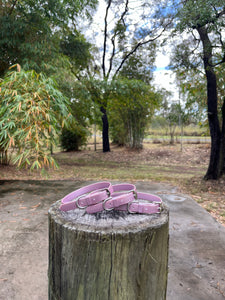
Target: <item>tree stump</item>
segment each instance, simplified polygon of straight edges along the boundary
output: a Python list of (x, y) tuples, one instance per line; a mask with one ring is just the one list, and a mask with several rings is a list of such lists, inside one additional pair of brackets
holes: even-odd
[(142, 214), (130, 214), (126, 212), (112, 211), (106, 211), (92, 215), (87, 213), (83, 210), (78, 209), (73, 211), (65, 212), (60, 211), (59, 208), (61, 201), (57, 201), (49, 210), (49, 269), (48, 273), (49, 281), (49, 300), (157, 300), (166, 299), (167, 276), (168, 270), (168, 239), (169, 235), (168, 220), (169, 213), (167, 207), (163, 206), (161, 214), (148, 215)]

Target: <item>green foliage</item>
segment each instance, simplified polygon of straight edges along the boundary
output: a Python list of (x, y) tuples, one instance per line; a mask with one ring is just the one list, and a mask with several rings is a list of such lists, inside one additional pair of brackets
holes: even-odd
[[(179, 7), (177, 15), (177, 25), (176, 29), (182, 32), (190, 33), (175, 49), (171, 64), (176, 71), (176, 73), (180, 90), (186, 102), (186, 107), (195, 119), (208, 126), (206, 119), (207, 105), (209, 110), (212, 108), (212, 103), (218, 104), (219, 111), (217, 116), (221, 116), (221, 109), (224, 95), (222, 82), (224, 77), (223, 70), (223, 65), (225, 61), (224, 49), (224, 22), (225, 8), (223, 0), (189, 0), (182, 3)], [(216, 75), (215, 95), (218, 94), (218, 101), (214, 98), (211, 104), (208, 96), (213, 87), (212, 86), (213, 82), (207, 82), (206, 71)], [(205, 36), (200, 36), (201, 29), (205, 32)], [(205, 74), (202, 73), (205, 68)]]
[[(99, 108), (101, 104), (102, 96), (103, 91), (99, 91), (99, 85), (101, 85), (100, 81), (95, 82), (95, 81), (86, 79), (79, 81), (75, 81), (71, 86), (72, 88), (71, 101), (70, 105), (72, 114), (76, 120), (79, 125), (83, 127), (86, 131), (93, 124), (101, 124), (101, 113)], [(97, 93), (100, 92), (100, 94)]]
[(173, 103), (168, 107), (167, 112), (166, 119), (167, 119), (171, 127), (172, 126), (177, 126), (175, 125), (179, 124), (179, 118), (182, 113), (182, 109), (180, 104), (178, 103)]
[(95, 104), (92, 100), (91, 96), (84, 82), (80, 81), (76, 81), (70, 84), (71, 89), (70, 94), (71, 101), (70, 104), (71, 112), (76, 122), (72, 125), (62, 130), (61, 142), (62, 148), (67, 151), (77, 151), (81, 146), (85, 145), (90, 132), (88, 129), (90, 125), (96, 122), (97, 108)]
[(206, 80), (205, 76), (195, 70), (189, 70), (188, 74), (184, 70), (180, 70), (176, 72), (177, 78), (177, 84), (180, 90), (180, 95), (185, 101), (185, 108), (186, 112), (189, 116), (190, 121), (194, 123), (207, 123), (207, 127), (208, 125), (206, 113), (207, 101)]
[(173, 103), (169, 104), (169, 103), (165, 97), (162, 102), (160, 110), (160, 114), (157, 119), (157, 121), (160, 125), (166, 129), (166, 134), (168, 129), (170, 137), (171, 137), (170, 143), (173, 144), (174, 142), (174, 136), (176, 129), (176, 127), (182, 124), (182, 126), (186, 124), (188, 124), (189, 116), (185, 109), (183, 108), (182, 107), (180, 103)]
[(217, 79), (217, 83), (218, 101), (219, 113), (221, 114), (222, 107), (225, 95), (225, 85), (224, 81), (225, 75), (224, 65), (218, 65), (215, 69), (215, 71)]
[(107, 103), (110, 92), (110, 83), (107, 82), (107, 80), (103, 80), (92, 78), (88, 78), (90, 79), (83, 79), (83, 85), (88, 93), (89, 96), (92, 101), (100, 107), (104, 107), (105, 108), (107, 107)]
[(119, 73), (119, 77), (130, 79), (133, 79), (140, 80), (148, 84), (152, 81), (153, 75), (154, 66), (156, 54), (156, 44), (157, 43), (153, 42), (148, 45), (146, 45), (144, 49), (140, 50), (138, 50), (125, 61), (123, 66), (120, 72)]
[(83, 126), (75, 125), (68, 128), (63, 128), (61, 138), (61, 148), (62, 146), (63, 150), (70, 151), (78, 151), (80, 147), (86, 144), (88, 136), (88, 132)]
[[(44, 5), (35, 1), (15, 1), (15, 6), (12, 1), (3, 1), (3, 5), (0, 9), (0, 24), (1, 28), (0, 49), (0, 74), (3, 74), (9, 67), (12, 64), (18, 63), (22, 64), (26, 61), (30, 61), (37, 66), (42, 60), (46, 60), (47, 56), (52, 55), (52, 48), (50, 42), (50, 26), (53, 21), (53, 9), (56, 7), (52, 5)], [(50, 14), (52, 18), (51, 20)]]
[(151, 129), (160, 129), (158, 130), (162, 129), (165, 129), (167, 127), (167, 123), (166, 119), (162, 116), (158, 115), (155, 115), (152, 119), (151, 123), (150, 127), (151, 125)]
[(46, 77), (42, 74), (38, 74), (34, 71), (27, 71), (21, 70), (19, 65), (17, 65), (18, 70), (7, 74), (0, 84), (1, 91), (0, 126), (0, 147), (5, 151), (12, 149), (16, 151), (14, 162), (20, 167), (26, 166), (32, 169), (36, 169), (48, 167), (55, 167), (58, 165), (50, 155), (48, 150), (52, 145), (56, 144), (56, 139), (63, 125), (68, 123), (71, 118), (67, 107), (68, 103), (56, 86), (55, 82), (51, 79)]
[[(61, 34), (58, 32), (63, 32), (64, 39), (62, 43), (67, 41), (71, 46), (71, 30), (76, 29), (76, 25), (78, 21), (78, 17), (83, 11), (83, 17), (90, 16), (90, 14), (97, 4), (97, 0), (88, 1), (84, 0), (77, 0), (73, 1), (69, 0), (63, 1), (59, 0), (51, 1), (33, 0), (13, 1), (1, 1), (0, 10), (0, 26), (1, 30), (0, 37), (0, 75), (2, 76), (8, 69), (12, 65), (18, 63), (24, 68), (26, 63), (30, 64), (28, 69), (33, 69), (38, 72), (45, 70), (45, 65), (50, 63), (54, 65), (54, 62), (60, 54), (60, 46)], [(70, 30), (68, 30), (68, 24), (70, 24)]]
[(112, 82), (111, 89), (111, 94), (109, 104), (109, 112), (110, 130), (113, 141), (114, 141), (121, 145), (126, 145), (132, 148), (142, 148), (142, 144), (145, 133), (145, 130), (151, 119), (153, 115), (155, 109), (159, 104), (159, 95), (157, 95), (150, 86), (141, 81), (136, 80), (120, 79)]
[(62, 81), (61, 89), (70, 99), (70, 107), (71, 113), (74, 118), (76, 122), (63, 130), (61, 140), (61, 144), (63, 149), (67, 151), (75, 151), (79, 149), (82, 145), (85, 145), (87, 138), (90, 133), (90, 125), (95, 123), (100, 124), (100, 119), (99, 104), (98, 104), (100, 93), (98, 95), (100, 82), (98, 80), (97, 82), (85, 79), (83, 80), (75, 80), (74, 76), (67, 74), (67, 81)]
[[(215, 24), (218, 19), (218, 11), (220, 11), (224, 9), (224, 0), (189, 0), (184, 2), (183, 3), (183, 4), (178, 11), (178, 19), (179, 17), (178, 27), (180, 30), (184, 30), (188, 27), (191, 28), (195, 28), (200, 26), (204, 26), (207, 24)], [(213, 25), (212, 28), (216, 28)]]
[(89, 62), (91, 58), (90, 52), (91, 44), (87, 42), (82, 34), (76, 31), (75, 33), (70, 33), (66, 36), (63, 37), (61, 43), (60, 41), (60, 46), (62, 53), (70, 58), (72, 64), (76, 70), (81, 70), (87, 67)]

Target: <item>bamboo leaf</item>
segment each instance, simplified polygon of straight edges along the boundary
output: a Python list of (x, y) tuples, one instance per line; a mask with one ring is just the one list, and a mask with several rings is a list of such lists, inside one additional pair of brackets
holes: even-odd
[[(55, 168), (56, 164), (49, 154), (47, 148), (50, 140), (53, 145), (56, 134), (57, 136), (61, 129), (59, 125), (61, 121), (67, 118), (69, 113), (67, 106), (67, 101), (55, 87), (50, 84), (54, 82), (48, 79), (48, 82), (43, 74), (38, 74), (34, 71), (25, 71), (21, 69), (20, 72), (14, 72), (7, 74), (1, 83), (1, 91), (4, 90), (1, 100), (0, 115), (0, 145), (5, 149), (15, 146), (18, 150), (15, 156), (14, 162), (21, 167), (28, 166), (32, 169), (38, 169), (51, 167)], [(59, 105), (55, 105), (56, 101)]]

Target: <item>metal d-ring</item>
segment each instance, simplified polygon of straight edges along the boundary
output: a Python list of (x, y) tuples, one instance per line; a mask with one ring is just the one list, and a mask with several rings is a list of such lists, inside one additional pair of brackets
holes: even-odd
[(138, 201), (131, 201), (127, 203), (127, 209), (129, 213), (133, 214), (137, 213), (132, 211), (130, 209), (131, 204), (136, 203), (138, 203)]
[[(109, 197), (111, 196), (111, 193), (109, 189), (108, 188), (104, 188), (99, 190), (100, 191), (106, 191)], [(107, 200), (106, 198), (105, 200)]]
[(156, 213), (159, 214), (162, 212), (162, 209), (161, 205), (157, 208), (160, 210)]
[(103, 209), (106, 211), (110, 211), (114, 209), (114, 207), (113, 207), (109, 209), (108, 210), (105, 206), (106, 202), (112, 199), (112, 197), (109, 197), (104, 200), (102, 206), (103, 204)]
[(75, 202), (78, 208), (83, 209), (87, 208), (88, 206), (89, 205), (84, 206), (80, 206), (79, 203), (80, 198), (84, 197), (86, 195), (80, 195), (82, 196), (78, 196), (75, 201)]
[(133, 190), (130, 191), (133, 193), (135, 199), (137, 200), (138, 198), (137, 191), (133, 189)]
[(158, 207), (159, 212), (158, 210), (157, 214), (160, 214), (162, 211), (162, 205), (161, 207), (162, 203), (161, 201), (154, 201), (151, 203), (156, 204), (160, 205)]

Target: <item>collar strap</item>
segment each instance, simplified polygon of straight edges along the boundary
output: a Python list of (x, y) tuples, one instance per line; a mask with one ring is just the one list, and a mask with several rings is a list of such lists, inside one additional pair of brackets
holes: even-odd
[(123, 193), (132, 192), (136, 193), (136, 186), (132, 184), (128, 183), (124, 183), (122, 184), (118, 184), (112, 185), (113, 191), (113, 193)]
[(128, 203), (128, 205), (123, 205), (119, 207), (116, 208), (116, 210), (127, 211), (130, 213), (138, 213), (151, 214), (160, 213), (161, 211), (162, 199), (159, 197), (158, 196), (147, 193), (138, 192), (137, 195), (137, 199)]

